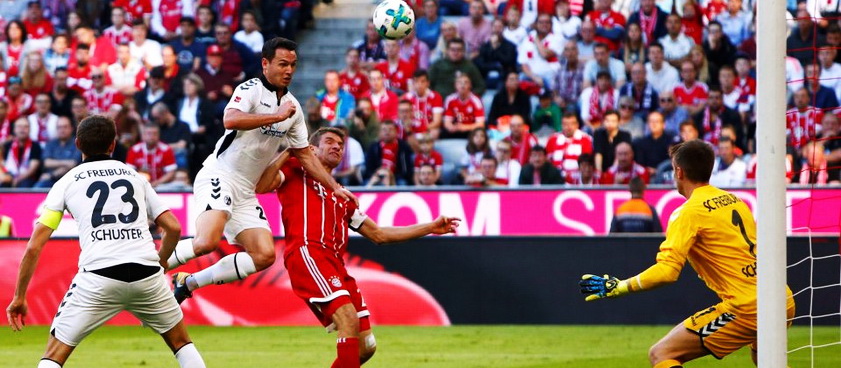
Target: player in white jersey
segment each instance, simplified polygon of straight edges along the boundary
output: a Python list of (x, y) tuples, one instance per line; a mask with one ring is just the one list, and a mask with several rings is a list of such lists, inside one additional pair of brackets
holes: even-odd
[[(77, 132), (76, 145), (83, 154), (83, 163), (69, 171), (50, 190), (21, 262), (14, 298), (6, 310), (11, 329), (18, 331), (23, 328), (27, 312), (26, 291), (37, 264), (41, 251), (67, 210), (78, 221), (80, 244), (79, 271), (60, 305), (51, 327), (47, 349), (37, 368), (60, 368), (81, 340), (121, 311), (126, 310), (162, 336), (175, 355), (181, 367), (204, 368), (204, 362), (188, 336), (181, 310), (169, 289), (164, 273), (166, 262), (179, 239), (181, 228), (178, 221), (144, 178), (126, 164), (109, 158), (116, 144), (116, 130), (114, 122), (104, 116), (90, 116), (80, 123)], [(150, 218), (164, 231), (161, 248), (157, 251), (147, 224)]]
[(168, 262), (172, 269), (196, 257), (215, 251), (223, 234), (230, 243), (241, 245), (245, 250), (224, 257), (215, 264), (194, 274), (178, 273), (174, 276), (175, 296), (179, 303), (192, 295), (192, 291), (203, 286), (240, 280), (273, 264), (275, 260), (275, 250), (271, 229), (255, 194), (256, 185), (263, 171), (274, 161), (279, 160), (278, 149), (285, 144), (293, 156), (297, 157), (314, 178), (326, 186), (337, 191), (337, 195), (347, 200), (355, 200), (354, 196), (340, 186), (324, 168), (309, 148), (307, 129), (300, 103), (287, 90), (297, 66), (296, 43), (280, 37), (265, 42), (262, 52), (263, 76), (246, 81), (236, 88), (225, 110), (223, 121), (226, 131), (217, 143), (214, 151), (205, 161), (194, 182), (195, 205), (202, 211), (196, 221), (196, 237), (180, 241)]

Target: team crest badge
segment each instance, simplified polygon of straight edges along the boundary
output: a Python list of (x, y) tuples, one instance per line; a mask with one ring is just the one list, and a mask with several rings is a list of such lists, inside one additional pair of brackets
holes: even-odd
[(331, 276), (330, 278), (330, 282), (334, 287), (338, 288), (342, 286), (342, 284), (338, 277), (336, 276)]
[(241, 97), (240, 96), (236, 96), (234, 100), (235, 103), (237, 103), (241, 101)]
[(231, 205), (232, 201), (230, 197), (230, 196), (225, 195), (227, 196), (224, 197), (224, 201), (226, 205)]

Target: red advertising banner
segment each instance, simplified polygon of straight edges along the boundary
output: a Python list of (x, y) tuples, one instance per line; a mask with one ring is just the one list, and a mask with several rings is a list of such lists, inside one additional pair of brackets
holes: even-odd
[[(627, 190), (591, 189), (561, 189), (554, 190), (452, 191), (389, 192), (357, 191), (361, 209), (382, 226), (407, 225), (422, 221), (430, 221), (439, 215), (457, 216), (464, 220), (456, 236), (482, 236), (491, 235), (514, 236), (553, 235), (604, 235), (608, 232), (615, 209), (631, 196)], [(787, 226), (790, 234), (804, 234), (811, 233), (838, 234), (841, 229), (841, 189), (789, 189), (785, 195)], [(0, 214), (10, 216), (15, 223), (15, 235), (22, 238), (29, 235), (46, 193), (0, 193)], [(161, 195), (181, 222), (186, 236), (194, 235), (194, 221), (200, 210), (193, 205), (191, 193), (167, 193)], [(657, 209), (664, 227), (671, 213), (686, 200), (674, 190), (651, 189), (645, 192), (645, 199)], [(283, 236), (283, 230), (280, 219), (280, 205), (273, 194), (258, 196), (276, 236)], [(67, 213), (55, 236), (77, 236), (76, 223)], [(753, 188), (732, 191), (755, 210), (757, 200)]]
[[(282, 259), (273, 266), (242, 281), (221, 285), (211, 285), (195, 292), (194, 297), (185, 301), (182, 305), (186, 324), (227, 326), (232, 325), (250, 326), (265, 325), (319, 325), (318, 321), (303, 301), (293, 293)], [(449, 325), (450, 321), (445, 311), (432, 295), (415, 283), (399, 275), (385, 271), (381, 265), (352, 256), (346, 260), (349, 274), (355, 277), (371, 314), (371, 322), (376, 325)], [(44, 248), (36, 271), (29, 288), (27, 298), (29, 310), (26, 320), (27, 325), (46, 325), (51, 323), (60, 303), (78, 270), (79, 245), (77, 240), (52, 240)], [(11, 302), (19, 265), (26, 246), (26, 241), (0, 241), (0, 303), (4, 308)], [(239, 250), (235, 246), (224, 245), (216, 252), (196, 259), (177, 270), (193, 272), (206, 268), (226, 254)], [(122, 312), (108, 323), (117, 325), (140, 324), (138, 320), (127, 312)], [(277, 254), (282, 254), (283, 240), (276, 244)], [(6, 314), (0, 315), (0, 325), (7, 325)]]

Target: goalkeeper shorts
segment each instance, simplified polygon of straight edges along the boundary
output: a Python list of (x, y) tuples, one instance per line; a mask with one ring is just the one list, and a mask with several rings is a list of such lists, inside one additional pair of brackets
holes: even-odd
[[(752, 350), (756, 350), (757, 330), (757, 314), (741, 314), (733, 312), (728, 303), (722, 302), (706, 309), (699, 311), (684, 321), (684, 327), (690, 332), (699, 336), (703, 347), (715, 357), (721, 359), (745, 346), (750, 345)], [(795, 309), (793, 298), (789, 298), (787, 305), (787, 317), (789, 321), (794, 317)]]

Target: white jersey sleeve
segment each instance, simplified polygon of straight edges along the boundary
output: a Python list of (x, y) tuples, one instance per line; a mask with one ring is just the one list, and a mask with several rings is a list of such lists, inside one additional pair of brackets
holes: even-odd
[(246, 81), (237, 86), (234, 92), (225, 108), (225, 110), (233, 108), (246, 113), (254, 113), (256, 109), (255, 104), (260, 101), (261, 90), (259, 84), (259, 80), (255, 78)]
[(64, 175), (60, 180), (55, 183), (48, 193), (43, 206), (46, 209), (63, 213), (66, 207), (66, 202), (65, 198), (67, 186), (70, 181), (69, 175)]
[(144, 187), (145, 195), (146, 195), (147, 213), (148, 219), (154, 221), (163, 213), (169, 210), (169, 207), (164, 203), (160, 197), (154, 190), (149, 182), (146, 182)]

